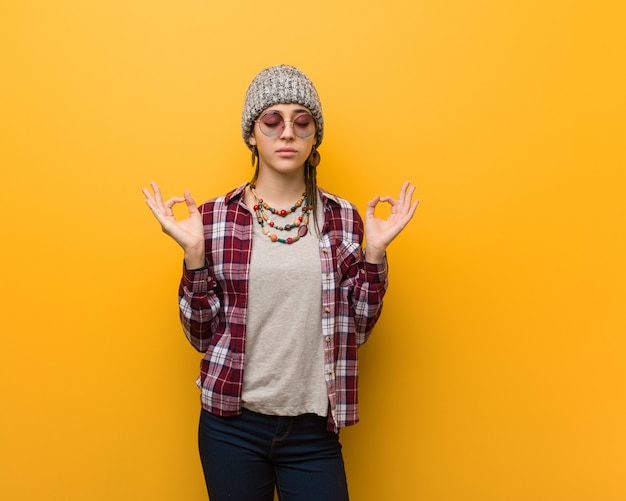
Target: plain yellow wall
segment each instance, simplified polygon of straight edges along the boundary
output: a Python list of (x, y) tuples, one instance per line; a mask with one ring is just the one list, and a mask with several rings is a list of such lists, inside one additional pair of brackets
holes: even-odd
[(0, 7), (0, 147), (2, 206), (0, 397), (0, 498), (4, 500), (206, 500), (196, 446), (198, 354), (187, 344), (177, 321), (176, 295), (182, 255), (162, 233), (143, 202), (140, 188), (155, 179), (169, 196), (189, 188), (199, 202), (221, 194), (250, 177), (249, 154), (240, 137), (239, 120), (246, 85), (261, 68), (278, 63), (296, 64), (310, 75), (321, 93), (327, 133), (321, 149), (320, 185), (352, 200), (362, 209), (374, 193), (395, 193), (405, 178), (417, 184), (421, 204), (413, 223), (390, 249), (391, 283), (383, 315), (371, 342), (361, 350), (362, 423), (342, 433), (352, 498), (356, 501), (404, 500), (441, 501), (626, 500), (626, 350), (625, 119), (625, 12), (623, 1), (507, 0), (256, 2), (137, 0), (5, 0)]

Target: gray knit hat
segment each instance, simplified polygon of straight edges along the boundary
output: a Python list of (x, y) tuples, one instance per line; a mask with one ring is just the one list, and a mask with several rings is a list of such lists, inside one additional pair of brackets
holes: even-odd
[(321, 105), (316, 89), (310, 79), (301, 71), (294, 67), (286, 65), (277, 65), (262, 70), (253, 80), (247, 89), (241, 123), (243, 140), (252, 151), (253, 147), (247, 142), (253, 130), (254, 122), (265, 109), (272, 105), (297, 103), (307, 107), (312, 114), (317, 124), (316, 141), (315, 145), (316, 149), (321, 143), (323, 136), (323, 119)]

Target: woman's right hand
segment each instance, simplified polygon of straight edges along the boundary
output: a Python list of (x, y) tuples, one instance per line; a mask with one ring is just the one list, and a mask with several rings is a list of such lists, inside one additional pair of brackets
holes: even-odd
[[(202, 217), (189, 191), (184, 191), (184, 197), (172, 197), (164, 203), (157, 183), (150, 182), (153, 193), (148, 189), (143, 187), (142, 191), (146, 198), (146, 203), (160, 224), (163, 231), (172, 238), (183, 248), (185, 255), (185, 262), (188, 269), (195, 269), (202, 268), (205, 264), (205, 253), (204, 230)], [(175, 217), (173, 211), (174, 204), (185, 202), (190, 215), (185, 219), (178, 221)]]

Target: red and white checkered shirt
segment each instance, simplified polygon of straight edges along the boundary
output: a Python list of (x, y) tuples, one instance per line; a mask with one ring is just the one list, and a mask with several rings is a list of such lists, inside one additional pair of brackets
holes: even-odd
[[(252, 248), (252, 225), (256, 223), (254, 216), (244, 203), (242, 195), (246, 185), (244, 184), (224, 196), (209, 201), (198, 207), (203, 218), (206, 244), (206, 268), (194, 271), (184, 268), (179, 290), (180, 317), (185, 334), (192, 345), (200, 352), (204, 352), (198, 384), (203, 408), (212, 413), (223, 416), (240, 414), (244, 370), (249, 266)], [(366, 342), (381, 312), (382, 302), (387, 286), (387, 263), (373, 264), (365, 262), (363, 247), (363, 222), (355, 207), (347, 201), (320, 190), (324, 217), (319, 243), (322, 272), (322, 330), (324, 349), (324, 370), (329, 402), (328, 429), (337, 432), (339, 428), (358, 422), (358, 347)]]

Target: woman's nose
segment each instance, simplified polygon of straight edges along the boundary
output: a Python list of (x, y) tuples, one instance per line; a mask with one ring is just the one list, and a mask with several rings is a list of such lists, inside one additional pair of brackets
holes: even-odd
[(284, 121), (284, 124), (283, 129), (281, 133), (281, 138), (292, 138), (296, 135), (294, 133), (293, 122), (289, 121)]

